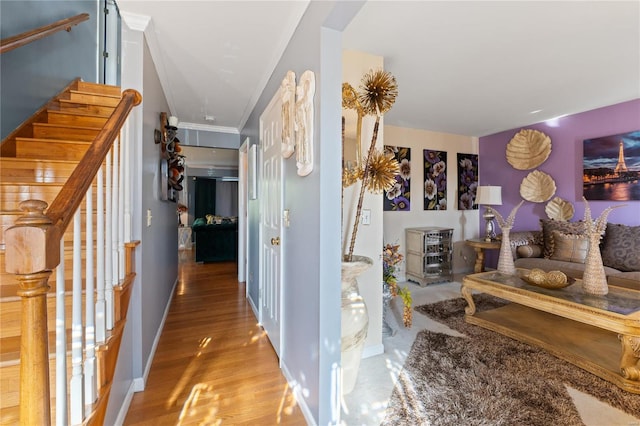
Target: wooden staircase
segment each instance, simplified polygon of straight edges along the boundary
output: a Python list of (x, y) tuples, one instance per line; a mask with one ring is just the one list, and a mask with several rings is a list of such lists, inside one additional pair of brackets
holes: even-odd
[[(39, 262), (26, 261), (27, 266), (16, 266), (18, 255), (11, 251), (25, 239), (22, 228), (14, 226), (20, 217), (25, 227), (34, 226), (24, 219), (29, 200), (43, 200), (50, 208), (74, 172), (86, 174), (85, 180), (93, 181), (95, 176), (84, 171), (92, 168), (85, 165), (88, 159), (78, 166), (92, 145), (107, 139), (107, 132), (119, 132), (120, 128), (110, 130), (115, 123), (121, 127), (131, 108), (141, 101), (140, 95), (133, 91), (126, 91), (126, 100), (119, 87), (84, 82), (76, 79), (5, 139), (0, 146), (0, 424), (41, 424), (47, 422), (28, 412), (40, 410), (21, 398), (38, 399), (32, 394), (47, 395), (44, 389), (30, 389), (33, 385), (20, 385), (26, 383), (20, 372), (21, 354), (24, 347), (24, 327), (25, 297), (20, 297), (25, 282), (20, 275), (38, 271), (21, 270)], [(97, 342), (97, 400), (88, 402), (90, 414), (82, 421), (88, 424), (103, 424), (104, 417), (134, 277), (133, 252), (138, 242), (124, 242), (124, 277), (114, 288), (114, 324), (103, 342)], [(56, 290), (62, 284), (65, 289), (67, 352), (67, 376), (71, 378), (71, 300), (72, 280), (69, 272), (63, 283), (57, 283), (55, 269), (48, 279), (49, 290), (46, 296), (46, 331), (48, 335), (50, 411), (42, 415), (55, 423), (55, 362)], [(65, 271), (73, 271), (73, 226), (67, 226), (69, 217), (58, 214), (50, 228), (60, 232), (64, 244), (59, 256)], [(83, 246), (80, 255), (76, 254), (76, 259), (85, 260), (87, 248)], [(85, 241), (85, 216), (83, 216), (81, 239)], [(94, 200), (98, 191), (95, 182), (91, 184)], [(85, 318), (84, 294), (81, 317)], [(83, 266), (82, 279), (84, 286), (85, 270)], [(84, 202), (78, 205), (84, 213)], [(40, 213), (48, 216), (51, 209)], [(98, 159), (97, 169), (103, 160)], [(95, 236), (96, 224), (92, 222)]]

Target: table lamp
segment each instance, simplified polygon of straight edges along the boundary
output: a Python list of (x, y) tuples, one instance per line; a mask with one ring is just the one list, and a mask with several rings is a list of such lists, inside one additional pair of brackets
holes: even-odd
[[(479, 186), (477, 189), (475, 203), (477, 205), (491, 206), (498, 205), (502, 205), (501, 188), (500, 186)], [(495, 216), (490, 209), (486, 208), (483, 214), (483, 218), (486, 220), (485, 241), (491, 241), (496, 239), (495, 226), (494, 220)]]

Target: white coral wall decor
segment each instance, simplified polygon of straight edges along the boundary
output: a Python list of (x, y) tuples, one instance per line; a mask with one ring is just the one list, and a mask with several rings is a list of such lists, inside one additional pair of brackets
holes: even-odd
[(301, 75), (296, 91), (295, 116), (296, 160), (297, 174), (301, 176), (307, 176), (312, 172), (314, 159), (313, 154), (314, 147), (313, 142), (314, 103), (315, 85), (315, 75), (312, 71), (308, 70)]
[(284, 158), (288, 158), (293, 154), (295, 147), (294, 122), (295, 106), (295, 93), (296, 89), (295, 74), (293, 71), (288, 71), (281, 84), (280, 91), (280, 95), (282, 106), (282, 129), (281, 136), (282, 142), (281, 151)]

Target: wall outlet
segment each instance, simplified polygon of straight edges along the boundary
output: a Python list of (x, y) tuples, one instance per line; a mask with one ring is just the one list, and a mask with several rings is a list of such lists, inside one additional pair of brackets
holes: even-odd
[(363, 225), (370, 225), (371, 221), (371, 211), (368, 209), (363, 209), (361, 215), (361, 220)]

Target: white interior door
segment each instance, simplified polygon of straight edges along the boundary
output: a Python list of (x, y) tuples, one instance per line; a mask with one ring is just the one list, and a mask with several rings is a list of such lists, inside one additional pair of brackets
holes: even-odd
[(260, 242), (260, 316), (262, 324), (279, 358), (281, 351), (281, 329), (282, 307), (281, 301), (282, 277), (282, 259), (281, 255), (282, 239), (281, 229), (282, 225), (282, 159), (280, 147), (281, 130), (282, 126), (280, 97), (277, 93), (260, 117), (260, 145), (262, 149), (260, 161), (261, 169), (259, 198), (261, 207)]

